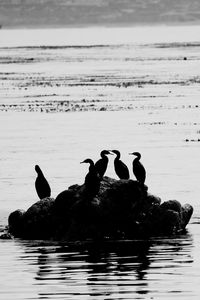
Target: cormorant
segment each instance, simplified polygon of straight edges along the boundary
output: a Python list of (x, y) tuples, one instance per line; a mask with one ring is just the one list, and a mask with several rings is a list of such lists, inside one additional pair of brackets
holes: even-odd
[(38, 165), (35, 165), (35, 171), (36, 171), (38, 175), (35, 181), (35, 185), (36, 191), (40, 199), (42, 199), (46, 197), (50, 197), (51, 193), (51, 189), (48, 182), (44, 176), (42, 171)]
[(95, 164), (96, 169), (98, 174), (99, 174), (100, 178), (104, 178), (103, 177), (106, 171), (108, 163), (108, 157), (105, 155), (113, 154), (111, 153), (107, 150), (104, 150), (100, 152), (101, 159), (98, 160)]
[(82, 163), (88, 163), (90, 164), (89, 168), (89, 172), (87, 174), (85, 178), (85, 182), (84, 183), (86, 188), (89, 195), (94, 197), (99, 191), (100, 187), (100, 176), (98, 174), (95, 166), (93, 160), (88, 158), (81, 162)]
[(114, 165), (115, 171), (117, 175), (120, 179), (129, 179), (129, 177), (130, 177), (128, 168), (120, 159), (120, 152), (117, 150), (111, 150), (112, 152), (116, 154), (116, 156), (114, 160)]
[(133, 172), (138, 182), (139, 182), (143, 184), (144, 184), (146, 177), (146, 171), (144, 167), (140, 161), (141, 155), (139, 152), (132, 152), (134, 153), (130, 153), (130, 155), (135, 155), (136, 157), (133, 161), (132, 165), (133, 167)]

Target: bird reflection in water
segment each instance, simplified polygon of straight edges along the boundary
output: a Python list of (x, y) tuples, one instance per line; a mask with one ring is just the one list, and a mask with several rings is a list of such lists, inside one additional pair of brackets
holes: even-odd
[[(116, 299), (116, 295), (123, 297), (123, 299), (129, 299), (140, 294), (151, 294), (152, 287), (151, 274), (155, 274), (155, 269), (158, 276), (157, 280), (160, 284), (164, 284), (162, 281), (171, 273), (172, 278), (177, 269), (180, 274), (182, 267), (184, 273), (184, 266), (192, 263), (191, 250), (193, 246), (192, 236), (186, 234), (175, 238), (165, 238), (146, 240), (131, 240), (91, 242), (80, 242), (63, 244), (50, 242), (46, 244), (31, 245), (31, 243), (27, 243), (25, 248), (26, 254), (20, 257), (20, 261), (26, 259), (27, 264), (34, 265), (38, 264), (38, 269), (35, 278), (39, 291), (39, 298), (46, 297), (46, 299), (60, 298), (69, 299), (79, 299), (80, 296), (102, 297), (112, 299)], [(52, 289), (52, 285), (56, 285), (56, 289)], [(167, 274), (162, 279), (161, 274)], [(155, 293), (160, 294), (158, 289)]]
[[(77, 290), (79, 289), (79, 285), (82, 285), (79, 278), (85, 278), (85, 284), (89, 295), (111, 296), (115, 290), (123, 290), (127, 285), (133, 285), (133, 280), (142, 280), (146, 286), (147, 284), (145, 280), (146, 271), (149, 267), (148, 252), (151, 245), (149, 241), (110, 241), (102, 243), (94, 242), (76, 244), (68, 246), (58, 247), (47, 249), (43, 248), (39, 249), (38, 264), (39, 269), (35, 278), (38, 281), (45, 281), (47, 285), (54, 280), (66, 283), (66, 290), (72, 290), (67, 286), (68, 282), (73, 282), (73, 284), (77, 285)], [(74, 294), (72, 291), (65, 292)], [(75, 288), (74, 293), (77, 292)]]

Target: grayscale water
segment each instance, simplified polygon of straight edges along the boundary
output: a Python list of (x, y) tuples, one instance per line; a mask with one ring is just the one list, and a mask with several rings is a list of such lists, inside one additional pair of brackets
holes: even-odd
[[(0, 231), (6, 226), (9, 213), (16, 209), (26, 209), (38, 200), (34, 187), (35, 176), (34, 165), (39, 163), (51, 186), (53, 197), (74, 183), (82, 184), (88, 167), (79, 164), (85, 158), (98, 159), (101, 149), (120, 149), (122, 158), (131, 171), (132, 158), (127, 153), (140, 150), (147, 173), (146, 183), (149, 188), (149, 192), (161, 197), (162, 201), (177, 199), (183, 204), (190, 203), (194, 208), (194, 213), (185, 234), (177, 237), (152, 238), (148, 241), (108, 241), (100, 245), (88, 241), (74, 244), (43, 241), (0, 240), (0, 299), (110, 299), (199, 299), (200, 293), (199, 283), (200, 273), (200, 236), (199, 232), (200, 214), (200, 96), (200, 26), (170, 27), (155, 27), (24, 30), (0, 30), (0, 138), (1, 144), (0, 167)], [(113, 168), (113, 158), (111, 158), (106, 175), (116, 178)]]

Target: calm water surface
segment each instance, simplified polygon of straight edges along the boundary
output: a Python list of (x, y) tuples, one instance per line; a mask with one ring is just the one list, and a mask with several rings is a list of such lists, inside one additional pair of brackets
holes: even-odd
[(1, 289), (1, 299), (13, 299), (13, 297), (20, 299), (158, 299), (163, 298), (167, 299), (171, 298), (180, 297), (184, 299), (192, 298), (197, 299), (198, 295), (199, 268), (195, 266), (198, 262), (198, 258), (194, 256), (192, 236), (188, 234), (172, 240), (165, 238), (147, 241), (128, 241), (108, 242), (102, 245), (96, 245), (92, 243), (85, 243), (73, 245), (59, 245), (36, 241), (36, 242), (29, 241), (25, 242), (19, 241), (2, 242), (1, 247), (1, 257), (5, 258), (1, 265), (1, 269), (4, 274), (4, 283)]
[[(50, 182), (53, 197), (73, 183), (83, 183), (88, 167), (80, 165), (80, 161), (88, 157), (97, 160), (102, 149), (120, 149), (123, 161), (131, 168), (132, 159), (127, 153), (140, 150), (147, 172), (147, 184), (150, 192), (160, 196), (162, 200), (177, 199), (183, 204), (190, 203), (194, 208), (194, 213), (185, 235), (174, 238), (159, 238), (148, 241), (108, 241), (100, 245), (90, 242), (70, 244), (63, 244), (44, 241), (24, 241), (18, 240), (0, 241), (0, 299), (158, 299), (199, 299), (200, 249), (199, 222), (200, 208), (199, 204), (200, 152), (199, 86), (200, 78), (200, 27), (125, 28), (71, 30), (20, 30), (0, 31), (0, 125), (1, 154), (0, 159), (0, 231), (7, 223), (7, 215), (17, 208), (25, 209), (38, 200), (34, 187), (35, 174), (34, 165), (39, 164)], [(113, 169), (113, 159), (111, 157), (107, 175), (116, 178)]]

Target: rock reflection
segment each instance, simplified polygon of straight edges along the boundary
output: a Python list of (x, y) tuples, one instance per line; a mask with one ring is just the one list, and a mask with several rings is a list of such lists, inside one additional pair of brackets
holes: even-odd
[[(99, 243), (88, 242), (69, 244), (50, 243), (44, 244), (27, 242), (23, 244), (23, 248), (26, 253), (21, 259), (25, 260), (29, 263), (37, 264), (38, 268), (35, 277), (35, 284), (38, 288), (38, 298), (55, 299), (77, 299), (88, 297), (99, 297), (102, 299), (130, 299), (130, 297), (145, 297), (145, 294), (151, 295), (159, 295), (159, 289), (163, 285), (164, 281), (162, 275), (167, 269), (166, 276), (175, 276), (178, 267), (181, 274), (180, 268), (192, 263), (191, 251), (192, 245), (192, 240), (189, 234), (175, 239), (158, 239), (135, 241), (107, 241)], [(151, 279), (156, 273), (157, 278)], [(155, 281), (157, 286), (155, 289)], [(165, 282), (167, 284), (166, 277)]]
[[(87, 284), (89, 288), (90, 295), (94, 295), (97, 291), (101, 290), (101, 295), (105, 296), (109, 294), (109, 299), (116, 299), (117, 295), (123, 295), (123, 299), (127, 299), (126, 298), (131, 291), (132, 294), (135, 285), (142, 286), (140, 285), (147, 286), (148, 284), (145, 278), (146, 273), (149, 266), (148, 252), (152, 242), (146, 241), (122, 241), (120, 242), (108, 243), (101, 247), (96, 247), (91, 249), (87, 258), (89, 263), (91, 264), (91, 268), (88, 273)], [(98, 267), (100, 261), (105, 263), (104, 268)], [(98, 256), (101, 252), (101, 257)]]
[(51, 268), (49, 262), (49, 255), (46, 253), (40, 250), (41, 252), (38, 256), (38, 263), (37, 261), (39, 268), (37, 274), (38, 275), (34, 278), (36, 279), (43, 280), (41, 279), (45, 278), (46, 274), (50, 273), (51, 272)]

